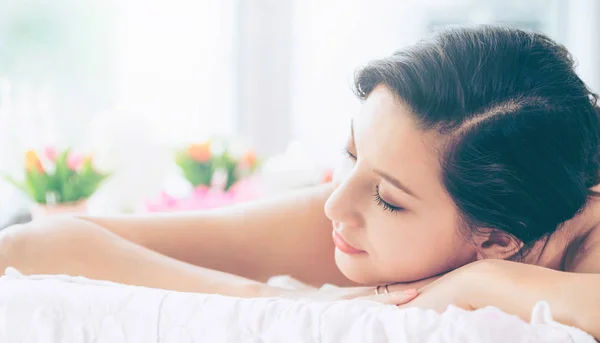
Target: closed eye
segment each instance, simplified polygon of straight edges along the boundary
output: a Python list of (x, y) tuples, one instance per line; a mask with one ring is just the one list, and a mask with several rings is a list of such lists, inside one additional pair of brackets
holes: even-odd
[(343, 149), (345, 150), (343, 151), (346, 156), (351, 159), (355, 161), (357, 160), (357, 157), (351, 152), (349, 152), (351, 151), (347, 149)]
[(384, 200), (380, 195), (379, 192), (379, 185), (377, 185), (374, 192), (373, 196), (375, 201), (384, 211), (388, 211), (392, 213), (396, 213), (405, 209), (402, 207), (392, 205)]

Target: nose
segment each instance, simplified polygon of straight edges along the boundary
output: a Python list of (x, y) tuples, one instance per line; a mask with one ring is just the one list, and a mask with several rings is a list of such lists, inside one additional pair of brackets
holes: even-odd
[(343, 224), (347, 227), (361, 227), (363, 222), (360, 210), (360, 203), (359, 199), (360, 188), (356, 176), (351, 173), (350, 175), (334, 184), (335, 188), (326, 202), (324, 208), (326, 216), (331, 220), (339, 222)]

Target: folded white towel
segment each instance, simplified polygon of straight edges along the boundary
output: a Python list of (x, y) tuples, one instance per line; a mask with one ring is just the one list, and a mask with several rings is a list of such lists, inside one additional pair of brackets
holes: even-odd
[(450, 306), (443, 314), (417, 309), (400, 310), (393, 306), (386, 306), (367, 301), (314, 302), (307, 300), (296, 301), (287, 299), (242, 299), (213, 295), (185, 293), (129, 286), (77, 277), (61, 276), (24, 276), (10, 268), (0, 280), (0, 343), (40, 342), (117, 343), (151, 342), (172, 343), (199, 342), (450, 342), (595, 342), (593, 338), (580, 330), (559, 324), (552, 320), (548, 304), (543, 302), (534, 307), (531, 323), (526, 323), (514, 316), (506, 314), (495, 308), (487, 308), (471, 312)]

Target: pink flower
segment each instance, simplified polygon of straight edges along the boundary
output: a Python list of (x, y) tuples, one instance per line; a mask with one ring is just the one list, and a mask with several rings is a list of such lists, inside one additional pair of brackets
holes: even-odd
[(54, 162), (56, 161), (57, 155), (57, 150), (53, 147), (46, 147), (44, 150), (44, 154), (49, 161)]
[(83, 164), (84, 160), (84, 158), (80, 155), (74, 154), (70, 154), (67, 159), (67, 166), (70, 170), (75, 171), (81, 168)]
[(209, 188), (205, 186), (198, 186), (188, 197), (182, 198), (176, 198), (166, 193), (161, 193), (157, 199), (146, 201), (146, 210), (152, 212), (169, 212), (192, 211), (205, 210), (229, 206), (233, 204), (252, 200), (258, 197), (257, 184), (249, 179), (239, 181), (236, 185), (235, 185), (227, 192), (220, 189), (213, 188)]

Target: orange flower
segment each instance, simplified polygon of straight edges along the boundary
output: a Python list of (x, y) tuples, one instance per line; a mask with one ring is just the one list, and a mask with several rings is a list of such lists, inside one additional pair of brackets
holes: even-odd
[(188, 147), (188, 153), (190, 157), (194, 160), (198, 162), (205, 163), (209, 161), (211, 157), (211, 143), (209, 142), (199, 144), (193, 144)]
[(28, 150), (25, 155), (25, 159), (26, 169), (28, 171), (36, 170), (41, 173), (43, 173), (44, 169), (40, 160), (36, 152), (32, 150)]
[(257, 157), (256, 153), (252, 150), (249, 150), (243, 155), (241, 161), (243, 164), (248, 166), (251, 167), (255, 166), (255, 165), (257, 161)]

